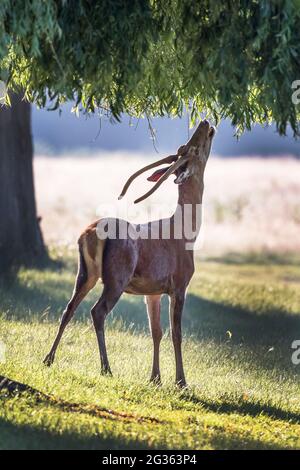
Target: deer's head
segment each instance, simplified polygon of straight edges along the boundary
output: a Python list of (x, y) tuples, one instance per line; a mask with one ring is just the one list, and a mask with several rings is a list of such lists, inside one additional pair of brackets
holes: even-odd
[(131, 182), (138, 176), (146, 171), (166, 163), (170, 165), (157, 170), (147, 179), (156, 183), (151, 190), (133, 202), (137, 203), (147, 198), (172, 174), (176, 174), (175, 184), (182, 184), (189, 180), (192, 176), (196, 177), (202, 183), (205, 167), (210, 153), (212, 140), (215, 133), (215, 129), (207, 120), (203, 120), (198, 126), (190, 140), (184, 145), (179, 148), (176, 155), (171, 155), (144, 167), (136, 172), (129, 178), (124, 186), (119, 198), (120, 199), (124, 196)]

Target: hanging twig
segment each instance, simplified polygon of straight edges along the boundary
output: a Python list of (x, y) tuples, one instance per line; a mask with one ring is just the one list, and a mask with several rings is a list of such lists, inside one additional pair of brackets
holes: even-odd
[(155, 130), (152, 125), (151, 120), (151, 119), (146, 112), (145, 114), (147, 119), (148, 125), (148, 126), (150, 133), (154, 149), (155, 149), (156, 153), (159, 153), (157, 148), (156, 145), (156, 135)]

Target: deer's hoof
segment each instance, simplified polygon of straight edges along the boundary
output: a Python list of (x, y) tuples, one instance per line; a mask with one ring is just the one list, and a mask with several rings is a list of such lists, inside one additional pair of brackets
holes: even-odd
[(111, 371), (110, 367), (104, 367), (106, 368), (102, 368), (101, 371), (101, 375), (107, 376), (111, 376), (113, 375)]
[(43, 361), (43, 364), (47, 366), (48, 367), (49, 367), (53, 364), (54, 360), (54, 355), (50, 353), (48, 354), (47, 354)]
[(186, 379), (181, 379), (177, 381), (176, 382), (176, 386), (180, 389), (186, 389), (188, 386), (185, 380)]
[(150, 381), (150, 383), (157, 386), (161, 386), (162, 384), (160, 375), (154, 375), (156, 376), (151, 376)]

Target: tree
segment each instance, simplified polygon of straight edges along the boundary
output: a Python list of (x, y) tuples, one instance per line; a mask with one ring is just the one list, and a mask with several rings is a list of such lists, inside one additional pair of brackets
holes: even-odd
[(187, 0), (2, 0), (0, 4), (0, 77), (11, 90), (24, 90), (26, 100), (45, 106), (50, 101), (54, 110), (67, 100), (75, 101), (74, 111), (81, 109), (87, 112), (106, 112), (119, 121), (122, 111), (134, 116), (155, 115), (181, 116), (187, 107), (190, 111), (193, 123), (203, 111), (216, 120), (227, 116), (240, 132), (257, 122), (262, 123), (275, 122), (279, 133), (284, 134), (289, 124), (296, 136), (300, 134), (299, 121), (299, 108), (292, 103), (292, 83), (299, 78), (300, 50), (300, 0), (229, 0), (225, 1), (205, 0), (192, 2)]
[(11, 267), (37, 258), (41, 259), (46, 256), (38, 220), (36, 216), (36, 208), (34, 194), (32, 163), (32, 156), (33, 152), (30, 128), (30, 105), (21, 100), (19, 95), (12, 95), (11, 100), (12, 107), (0, 110), (0, 218), (1, 222), (0, 229), (0, 249), (1, 271), (6, 272)]

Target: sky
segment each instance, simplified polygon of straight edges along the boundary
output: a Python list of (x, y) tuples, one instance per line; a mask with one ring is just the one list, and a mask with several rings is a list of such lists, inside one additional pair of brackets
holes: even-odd
[[(61, 114), (57, 111), (38, 110), (35, 106), (32, 111), (32, 129), (35, 145), (35, 154), (43, 153), (56, 154), (67, 152), (78, 152), (83, 151), (99, 152), (99, 150), (143, 152), (148, 154), (155, 152), (147, 119), (134, 120), (130, 122), (129, 116), (124, 115), (121, 123), (112, 124), (107, 118), (102, 118), (101, 123), (98, 116), (88, 117), (83, 116), (77, 117), (71, 111), (71, 105), (66, 105), (63, 109)], [(218, 133), (214, 143), (213, 152), (221, 157), (252, 155), (272, 156), (277, 155), (295, 155), (300, 157), (300, 140), (296, 141), (292, 136), (282, 137), (277, 134), (274, 127), (264, 128), (256, 125), (251, 132), (245, 132), (238, 141), (234, 135), (235, 131), (228, 121), (222, 121), (218, 127)], [(181, 145), (186, 142), (192, 131), (189, 129), (187, 117), (181, 119), (157, 118), (152, 120), (152, 126), (156, 132), (156, 139), (155, 146), (159, 152), (173, 152)]]

